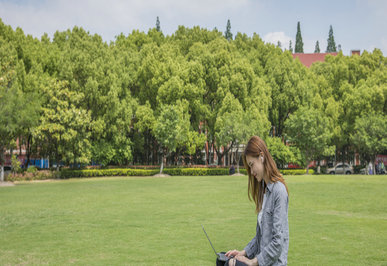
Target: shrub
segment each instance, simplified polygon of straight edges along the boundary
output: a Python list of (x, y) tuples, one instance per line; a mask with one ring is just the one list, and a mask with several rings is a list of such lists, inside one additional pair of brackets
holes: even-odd
[(20, 173), (22, 172), (21, 165), (20, 161), (17, 159), (15, 155), (12, 155), (11, 159), (12, 171), (15, 175), (15, 173)]
[(215, 175), (228, 175), (230, 169), (226, 168), (168, 168), (163, 171), (166, 175), (167, 174), (175, 176), (179, 175), (190, 176), (196, 176)]
[[(286, 175), (302, 175), (306, 174), (306, 169), (280, 169), (281, 174)], [(309, 169), (309, 174), (314, 174), (314, 170), (313, 169)]]
[[(107, 169), (87, 169), (77, 170), (67, 169), (59, 172), (46, 170), (37, 171), (35, 167), (35, 172), (27, 171), (23, 174), (8, 175), (7, 180), (11, 181), (34, 180), (39, 180), (59, 178), (65, 179), (70, 178), (86, 178), (91, 177), (114, 176), (151, 176), (159, 173), (159, 169), (137, 169), (129, 168)], [(204, 176), (227, 175), (229, 174), (229, 168), (204, 168), (206, 167), (198, 168), (181, 168), (165, 168), (163, 173), (173, 176)], [(284, 175), (300, 175), (306, 173), (306, 169), (286, 169), (279, 171)], [(243, 168), (240, 168), (240, 173), (247, 175), (247, 170)], [(308, 173), (313, 174), (314, 172), (311, 168)]]
[(39, 180), (53, 179), (57, 178), (57, 173), (52, 171), (48, 170), (37, 171), (36, 167), (34, 172), (30, 172), (26, 171), (23, 173), (11, 174), (6, 177), (6, 180), (9, 181), (20, 181)]
[(31, 166), (27, 168), (26, 172), (30, 173), (34, 173), (38, 171), (38, 170), (35, 166)]
[(62, 170), (60, 173), (60, 178), (69, 178), (86, 177), (90, 177), (113, 176), (150, 176), (158, 173), (160, 171), (157, 169), (133, 169), (127, 168), (125, 169), (97, 169), (75, 170)]

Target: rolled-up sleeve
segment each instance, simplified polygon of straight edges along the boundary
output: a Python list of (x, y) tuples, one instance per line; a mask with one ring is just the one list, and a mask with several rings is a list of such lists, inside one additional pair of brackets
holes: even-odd
[(287, 235), (287, 230), (286, 226), (287, 222), (287, 217), (288, 195), (285, 186), (280, 186), (279, 189), (273, 190), (274, 202), (273, 217), (273, 221), (272, 238), (268, 245), (261, 247), (260, 253), (256, 256), (260, 266), (269, 265), (273, 264), (278, 259), (281, 254), (282, 249), (284, 245), (284, 238), (286, 233)]
[(246, 255), (248, 258), (252, 258), (254, 254), (256, 254), (258, 250), (257, 237), (255, 236), (247, 245), (244, 249), (246, 253)]

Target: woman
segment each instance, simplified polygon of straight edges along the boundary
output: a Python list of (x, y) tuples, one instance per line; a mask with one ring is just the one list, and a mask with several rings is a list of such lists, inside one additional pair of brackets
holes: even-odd
[(266, 145), (262, 139), (254, 135), (248, 142), (243, 155), (243, 161), (248, 173), (248, 193), (249, 199), (254, 201), (256, 206), (256, 211), (258, 214), (256, 232), (255, 236), (242, 251), (235, 250), (231, 250), (226, 253), (226, 256), (233, 257), (226, 262), (226, 265), (234, 266), (235, 265), (286, 265), (288, 252), (289, 240), (288, 217), (288, 189), (282, 176), (278, 170), (275, 163), (268, 150)]

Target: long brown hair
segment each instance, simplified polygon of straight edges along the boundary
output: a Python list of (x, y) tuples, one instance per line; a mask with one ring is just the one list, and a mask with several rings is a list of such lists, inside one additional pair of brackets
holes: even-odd
[(271, 155), (265, 143), (261, 138), (257, 136), (251, 137), (246, 146), (244, 152), (242, 156), (244, 164), (248, 174), (248, 195), (249, 199), (255, 202), (257, 214), (262, 208), (264, 192), (267, 186), (263, 178), (260, 183), (251, 173), (251, 169), (247, 163), (246, 158), (247, 155), (254, 157), (259, 157), (262, 152), (264, 159), (263, 163), (264, 167), (264, 175), (268, 177), (273, 183), (279, 181), (284, 184), (288, 193), (288, 188)]

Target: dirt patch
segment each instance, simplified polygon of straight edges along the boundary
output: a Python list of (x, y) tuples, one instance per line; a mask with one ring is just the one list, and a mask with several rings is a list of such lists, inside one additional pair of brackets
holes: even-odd
[(9, 187), (14, 186), (16, 185), (12, 182), (11, 182), (3, 181), (5, 182), (0, 182), (0, 187)]
[(170, 177), (170, 175), (164, 174), (155, 174), (157, 175), (153, 175), (153, 177)]
[(64, 179), (45, 179), (43, 180), (28, 180), (14, 181), (15, 184), (19, 184), (34, 183), (44, 183), (51, 182), (60, 181)]
[(232, 176), (246, 176), (246, 175), (239, 173), (235, 173), (235, 174), (230, 175)]

